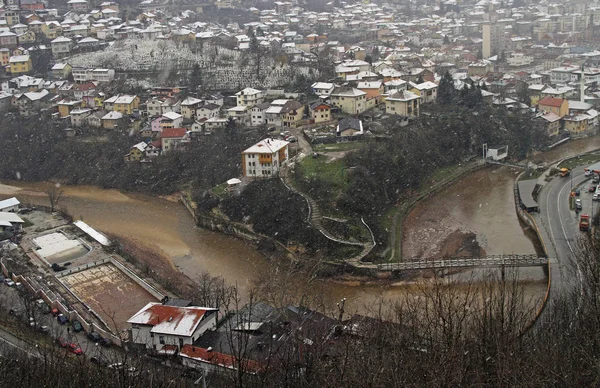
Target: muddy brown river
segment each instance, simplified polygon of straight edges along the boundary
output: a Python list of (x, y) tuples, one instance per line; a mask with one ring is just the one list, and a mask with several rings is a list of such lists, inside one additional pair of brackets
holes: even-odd
[[(118, 191), (82, 186), (64, 188), (66, 196), (62, 204), (76, 218), (80, 218), (99, 230), (126, 237), (131, 237), (160, 249), (170, 256), (175, 266), (192, 278), (203, 272), (223, 277), (228, 284), (236, 284), (244, 295), (250, 290), (258, 278), (268, 273), (274, 266), (252, 247), (237, 239), (195, 227), (193, 220), (180, 203), (148, 196), (124, 194)], [(420, 225), (420, 229), (407, 229), (403, 250), (410, 256), (424, 257), (441, 253), (459, 252), (463, 249), (482, 249), (488, 253), (532, 253), (536, 251), (532, 239), (522, 228), (515, 213), (512, 192), (515, 170), (503, 167), (482, 170), (463, 178), (429, 199), (420, 203), (409, 216), (408, 225)], [(336, 302), (346, 297), (346, 313), (365, 312), (382, 300), (396, 300), (405, 297), (410, 284), (370, 285), (348, 282), (317, 281), (310, 284), (311, 291), (321, 296), (334, 312)], [(46, 197), (42, 192), (44, 185), (39, 183), (17, 182), (4, 182), (0, 187), (0, 198), (16, 195), (22, 202), (48, 205)], [(600, 137), (570, 142), (547, 153), (536, 156), (534, 160), (549, 161), (600, 147)], [(527, 295), (534, 297), (541, 296), (545, 291), (540, 270), (529, 270), (525, 277), (535, 281), (526, 286)], [(477, 244), (456, 243), (447, 231), (455, 231), (473, 239)], [(291, 279), (287, 286), (301, 294), (305, 283)]]

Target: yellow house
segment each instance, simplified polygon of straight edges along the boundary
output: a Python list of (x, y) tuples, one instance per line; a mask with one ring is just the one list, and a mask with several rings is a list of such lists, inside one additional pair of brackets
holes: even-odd
[(314, 121), (314, 123), (318, 123), (327, 122), (331, 120), (331, 109), (329, 105), (325, 103), (320, 102), (316, 102), (312, 104), (311, 103), (310, 108), (311, 117)]
[(539, 111), (546, 112), (551, 112), (555, 114), (561, 118), (568, 114), (569, 109), (568, 100), (559, 98), (548, 96), (538, 101), (538, 105)]
[(298, 123), (302, 120), (304, 113), (305, 109), (305, 105), (297, 101), (287, 101), (283, 106), (281, 112), (282, 122), (284, 127), (297, 127)]
[(101, 118), (102, 126), (103, 128), (108, 129), (114, 129), (118, 127), (123, 117), (123, 115), (119, 112), (113, 111), (108, 113)]
[(380, 81), (366, 81), (364, 82), (359, 82), (357, 86), (358, 89), (366, 93), (367, 100), (375, 98), (378, 104), (381, 99), (381, 97), (384, 92), (384, 84)]
[(32, 69), (32, 64), (31, 59), (29, 55), (21, 55), (17, 56), (13, 56), (9, 58), (10, 71), (12, 75), (19, 74), (24, 74), (29, 73)]
[(60, 25), (58, 22), (54, 21), (49, 21), (42, 25), (41, 29), (42, 33), (47, 37), (45, 38), (52, 40), (57, 38), (60, 34), (62, 30)]
[(105, 109), (112, 110), (118, 112), (122, 114), (132, 114), (134, 110), (139, 108), (140, 100), (139, 96), (125, 95), (117, 95), (105, 100), (104, 103)]
[(349, 87), (336, 87), (330, 95), (330, 100), (333, 106), (337, 107), (342, 111), (349, 114), (358, 114), (363, 112), (367, 109), (366, 98), (367, 93), (355, 88)]
[(80, 101), (62, 100), (58, 102), (58, 108), (59, 114), (61, 118), (69, 116), (72, 110), (78, 109), (82, 107), (82, 101)]
[(27, 31), (22, 34), (18, 35), (17, 34), (17, 38), (18, 44), (22, 44), (35, 43), (36, 39), (36, 34), (32, 31)]
[(129, 153), (125, 156), (125, 161), (141, 161), (145, 156), (145, 150), (147, 147), (147, 143), (143, 142), (139, 142), (141, 143), (136, 144), (131, 148)]
[(577, 135), (588, 130), (588, 121), (589, 117), (586, 115), (573, 115), (571, 116), (567, 116), (563, 117), (564, 129), (572, 135)]

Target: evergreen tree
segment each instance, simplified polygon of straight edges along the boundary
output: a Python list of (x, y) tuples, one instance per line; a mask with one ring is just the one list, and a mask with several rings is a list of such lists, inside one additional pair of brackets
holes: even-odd
[(452, 103), (456, 96), (456, 91), (454, 87), (454, 82), (449, 72), (445, 72), (445, 73), (442, 77), (438, 86), (438, 94), (437, 101), (441, 104), (448, 104)]

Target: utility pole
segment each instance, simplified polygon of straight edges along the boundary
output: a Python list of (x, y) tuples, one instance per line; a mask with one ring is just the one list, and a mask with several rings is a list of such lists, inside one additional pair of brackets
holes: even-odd
[(487, 143), (484, 143), (482, 146), (482, 158), (484, 162), (485, 162), (487, 155), (487, 151), (488, 147)]

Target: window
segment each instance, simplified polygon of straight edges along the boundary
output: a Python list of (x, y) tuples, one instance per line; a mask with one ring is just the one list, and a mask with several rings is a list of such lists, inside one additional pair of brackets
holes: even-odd
[(154, 333), (151, 332), (150, 335), (151, 338), (154, 338)]
[(165, 343), (164, 336), (159, 336), (159, 343), (164, 345)]

